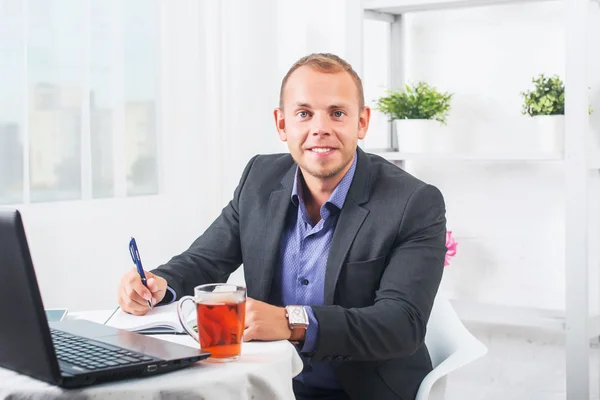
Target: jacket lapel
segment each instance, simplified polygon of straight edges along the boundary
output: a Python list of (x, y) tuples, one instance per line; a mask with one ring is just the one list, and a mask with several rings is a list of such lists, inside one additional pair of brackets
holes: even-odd
[(285, 226), (285, 222), (288, 210), (291, 204), (291, 195), (295, 172), (296, 172), (296, 164), (293, 164), (284, 177), (281, 182), (281, 187), (271, 192), (269, 200), (265, 222), (265, 238), (262, 256), (261, 293), (260, 300), (267, 301), (272, 283), (275, 267), (279, 258), (280, 242)]
[(370, 189), (370, 161), (365, 153), (359, 147), (358, 152), (358, 158), (354, 177), (347, 196), (341, 211), (333, 236), (329, 256), (327, 261), (324, 288), (324, 305), (332, 305), (334, 300), (335, 288), (342, 266), (346, 258), (348, 252), (358, 232), (369, 212), (368, 210), (360, 206), (368, 201)]

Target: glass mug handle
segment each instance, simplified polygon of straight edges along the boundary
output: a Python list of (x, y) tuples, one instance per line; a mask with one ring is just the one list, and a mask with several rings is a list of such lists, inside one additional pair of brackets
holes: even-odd
[(177, 313), (179, 321), (186, 333), (199, 343), (200, 341), (197, 332), (193, 331), (189, 326), (186, 321), (184, 317), (182, 308), (183, 304), (187, 301), (191, 301), (195, 303), (194, 301), (194, 297), (189, 295), (183, 297), (178, 301), (177, 308)]

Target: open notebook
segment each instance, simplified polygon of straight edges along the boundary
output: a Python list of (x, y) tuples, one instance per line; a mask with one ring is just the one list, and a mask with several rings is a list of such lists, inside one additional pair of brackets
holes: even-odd
[[(155, 307), (143, 316), (136, 316), (125, 312), (118, 308), (116, 312), (107, 320), (106, 325), (145, 334), (186, 334), (179, 321), (177, 314), (177, 302), (171, 304), (162, 306)], [(194, 313), (190, 313), (188, 322), (195, 331), (195, 317)]]

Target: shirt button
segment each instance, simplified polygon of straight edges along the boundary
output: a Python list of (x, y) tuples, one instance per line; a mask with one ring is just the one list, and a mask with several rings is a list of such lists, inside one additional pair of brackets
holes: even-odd
[(309, 284), (309, 280), (305, 279), (302, 279), (301, 282), (302, 285), (307, 285)]

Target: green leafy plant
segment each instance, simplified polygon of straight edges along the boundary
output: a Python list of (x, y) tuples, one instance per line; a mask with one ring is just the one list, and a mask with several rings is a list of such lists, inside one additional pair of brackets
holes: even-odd
[(391, 120), (406, 119), (428, 119), (436, 120), (443, 124), (446, 124), (452, 94), (439, 92), (434, 88), (423, 82), (419, 82), (415, 85), (405, 85), (405, 89), (399, 89), (395, 91), (387, 90), (387, 96), (379, 98), (376, 102), (376, 109), (390, 116)]
[[(565, 103), (565, 91), (564, 84), (560, 77), (556, 75), (548, 77), (541, 73), (538, 77), (531, 78), (535, 88), (526, 92), (521, 93), (524, 100), (522, 107), (522, 114), (531, 116), (532, 117), (540, 115), (564, 115)], [(589, 113), (592, 114), (592, 109), (589, 107)]]

